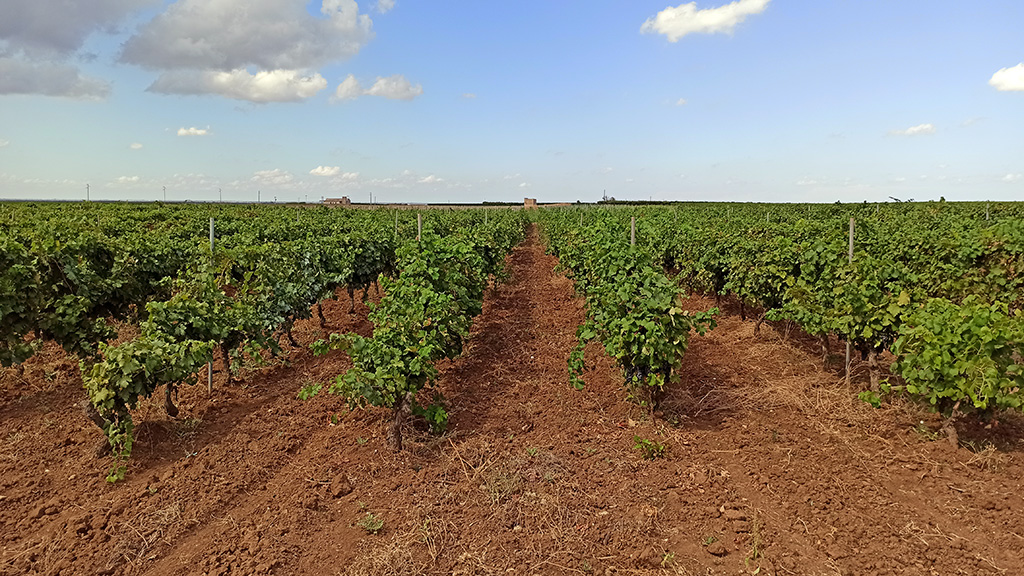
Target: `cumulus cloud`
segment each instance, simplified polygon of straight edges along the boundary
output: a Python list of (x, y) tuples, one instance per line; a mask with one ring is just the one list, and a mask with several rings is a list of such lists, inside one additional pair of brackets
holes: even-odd
[(129, 148), (133, 150), (139, 150), (143, 148), (143, 144), (136, 142), (129, 144)]
[(356, 99), (363, 94), (363, 90), (354, 75), (350, 74), (339, 84), (332, 99), (337, 101), (350, 100)]
[(289, 172), (279, 169), (257, 171), (251, 179), (252, 182), (259, 184), (273, 186), (279, 186), (289, 184), (294, 180), (294, 176)]
[[(103, 99), (110, 93), (110, 85), (102, 80), (82, 75), (78, 68), (69, 62), (81, 49), (87, 38), (95, 32), (109, 32), (128, 15), (142, 8), (157, 4), (159, 0), (91, 0), (87, 2), (69, 2), (65, 0), (3, 0), (0, 4), (0, 94), (30, 94), (85, 99)], [(77, 54), (84, 58), (87, 54)]]
[(381, 13), (386, 13), (393, 9), (395, 5), (395, 0), (378, 0), (377, 6), (377, 10)]
[(310, 174), (318, 176), (335, 176), (341, 173), (341, 168), (336, 166), (332, 167), (324, 166), (319, 166), (311, 170), (310, 169)]
[(300, 101), (311, 97), (328, 86), (316, 68), (354, 56), (374, 36), (370, 17), (360, 13), (356, 0), (321, 0), (319, 18), (306, 11), (305, 3), (292, 0), (178, 0), (142, 27), (124, 43), (120, 58), (123, 62), (162, 72), (148, 90), (168, 94), (209, 94), (260, 103)]
[(929, 123), (925, 123), (900, 130), (893, 130), (889, 133), (893, 135), (904, 136), (927, 135), (936, 133), (936, 129), (934, 125)]
[(1024, 91), (1024, 62), (1013, 67), (1003, 68), (994, 73), (988, 83), (999, 91)]
[(115, 179), (115, 183), (120, 184), (127, 184), (136, 183), (140, 181), (140, 176), (121, 176)]
[(679, 98), (675, 103), (675, 106), (683, 106), (687, 104), (687, 100), (683, 98)]
[(412, 85), (403, 75), (395, 75), (387, 77), (378, 77), (375, 82), (366, 92), (367, 95), (384, 97), (384, 98), (396, 100), (411, 100), (422, 94), (423, 90), (422, 85)]
[(1001, 180), (1008, 183), (1016, 182), (1024, 179), (1024, 175), (1020, 173), (1009, 173), (1004, 176)]
[(177, 134), (179, 136), (204, 136), (210, 134), (209, 127), (202, 129), (194, 127), (184, 128), (186, 127), (182, 127), (178, 129)]
[(444, 179), (436, 176), (433, 174), (431, 174), (418, 180), (418, 184), (434, 184), (444, 182)]
[(323, 0), (320, 11), (324, 18), (317, 18), (306, 11), (304, 2), (289, 0), (180, 0), (145, 25), (125, 43), (121, 57), (122, 61), (152, 69), (210, 69), (228, 71), (255, 66), (265, 70), (287, 70), (308, 69), (354, 55), (373, 37), (372, 22), (368, 16), (360, 14), (356, 0)]
[(69, 2), (65, 0), (3, 0), (0, 4), (0, 39), (5, 41), (9, 50), (23, 52), (31, 57), (46, 58), (69, 55), (80, 49), (88, 36), (96, 31), (110, 29), (131, 13), (139, 9), (158, 4), (160, 0), (91, 0), (87, 2)]
[(107, 97), (110, 92), (110, 85), (102, 80), (82, 75), (76, 67), (57, 62), (45, 61), (36, 62), (18, 58), (0, 56), (0, 94), (31, 94), (91, 100), (99, 100)]
[(729, 4), (715, 8), (698, 9), (696, 1), (674, 7), (669, 7), (659, 12), (656, 16), (645, 21), (641, 28), (641, 33), (655, 33), (665, 35), (670, 42), (676, 42), (682, 37), (692, 33), (712, 34), (717, 33), (732, 33), (736, 26), (742, 22), (749, 16), (763, 12), (771, 0), (738, 0)]
[(398, 74), (386, 77), (378, 77), (369, 89), (363, 89), (354, 75), (349, 74), (338, 86), (332, 98), (335, 102), (355, 99), (363, 95), (376, 96), (394, 100), (412, 100), (423, 93), (422, 85), (418, 84), (414, 85), (402, 75)]
[(464, 93), (461, 97), (468, 99), (474, 99), (478, 96), (474, 93)]
[(301, 101), (312, 96), (327, 87), (327, 81), (318, 73), (306, 75), (294, 70), (282, 70), (262, 71), (252, 74), (242, 68), (230, 71), (198, 70), (178, 70), (163, 73), (147, 90), (153, 92), (168, 94), (193, 95), (214, 94), (230, 98), (260, 103)]
[(4, 139), (0, 139), (0, 148), (3, 148), (9, 145), (10, 143), (9, 141)]

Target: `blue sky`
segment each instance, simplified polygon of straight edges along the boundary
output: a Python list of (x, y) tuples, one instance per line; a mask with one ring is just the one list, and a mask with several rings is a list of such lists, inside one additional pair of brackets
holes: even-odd
[(620, 199), (859, 202), (889, 199), (1024, 200), (1024, 1), (739, 0), (675, 4), (642, 0), (598, 3), (449, 1), (445, 3), (264, 0), (80, 0), (72, 14), (61, 0), (4, 0), (0, 7), (0, 198), (84, 198), (87, 183), (93, 199), (157, 200), (195, 200), (290, 201), (349, 195), (356, 201), (427, 202), (538, 199), (542, 201), (595, 201), (605, 193)]

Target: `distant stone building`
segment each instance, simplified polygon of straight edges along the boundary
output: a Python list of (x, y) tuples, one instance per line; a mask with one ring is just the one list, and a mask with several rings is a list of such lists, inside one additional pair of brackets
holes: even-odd
[(537, 200), (530, 198), (524, 198), (524, 209), (537, 209)]
[(351, 201), (346, 195), (341, 198), (329, 198), (325, 199), (323, 203), (328, 206), (351, 206)]

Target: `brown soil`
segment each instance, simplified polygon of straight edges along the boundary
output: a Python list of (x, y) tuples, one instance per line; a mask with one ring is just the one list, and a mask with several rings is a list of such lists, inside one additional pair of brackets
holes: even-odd
[[(625, 401), (620, 375), (598, 345), (588, 350), (587, 388), (579, 393), (568, 386), (566, 360), (583, 317), (582, 303), (533, 234), (509, 259), (510, 281), (490, 291), (463, 357), (442, 367), (440, 386), (450, 405), (451, 429), (441, 438), (410, 428), (407, 451), (395, 455), (383, 445), (388, 414), (380, 410), (348, 412), (342, 399), (324, 394), (306, 402), (295, 399), (301, 385), (326, 380), (349, 366), (343, 353), (315, 358), (304, 348), (290, 349), (287, 364), (248, 371), (244, 383), (226, 387), (220, 372), (211, 398), (202, 385), (182, 390), (177, 420), (164, 415), (159, 395), (137, 411), (138, 437), (127, 480), (111, 486), (103, 480), (110, 461), (94, 458), (99, 433), (74, 404), (83, 396), (75, 364), (51, 348), (29, 362), (22, 378), (7, 369), (0, 380), (0, 574), (348, 574), (352, 575), (427, 574), (1020, 574), (1024, 534), (1020, 422), (1009, 417), (994, 428), (960, 431), (974, 449), (955, 448), (935, 434), (941, 423), (906, 403), (873, 410), (840, 385), (841, 376), (823, 370), (815, 345), (770, 324), (755, 336), (752, 323), (724, 313), (715, 331), (692, 340), (681, 375), (656, 416)], [(324, 306), (331, 330), (371, 333), (365, 305), (350, 317), (345, 296)], [(665, 444), (665, 457), (645, 461), (634, 447), (636, 436)], [(304, 345), (325, 333), (314, 320), (297, 323), (295, 337)], [(692, 309), (709, 308), (714, 302), (694, 296), (686, 304)]]

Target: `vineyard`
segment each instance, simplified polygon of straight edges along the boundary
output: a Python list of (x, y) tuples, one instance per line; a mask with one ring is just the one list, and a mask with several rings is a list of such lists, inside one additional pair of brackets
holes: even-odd
[(0, 412), (5, 425), (0, 450), (0, 574), (1009, 574), (1020, 568), (1024, 431), (1024, 205), (934, 202), (925, 204), (837, 205), (703, 204), (421, 211), (283, 206), (63, 204), (0, 204)]

